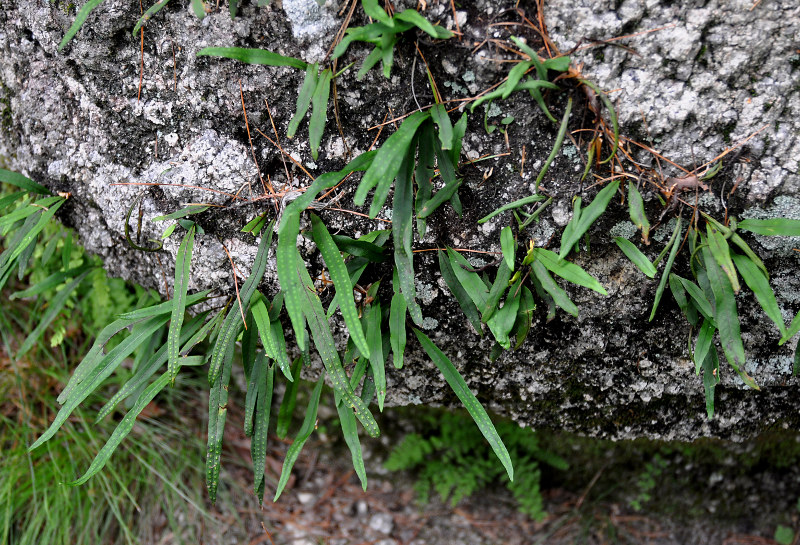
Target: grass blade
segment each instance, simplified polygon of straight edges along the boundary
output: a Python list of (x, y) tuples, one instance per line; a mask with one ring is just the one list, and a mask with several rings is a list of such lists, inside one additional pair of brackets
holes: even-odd
[(514, 271), (516, 242), (514, 239), (511, 227), (507, 226), (501, 230), (501, 248), (504, 260), (506, 265), (510, 270)]
[(440, 271), (443, 279), (469, 321), (476, 331), (481, 335), (481, 320), (476, 306), (459, 280), (455, 275), (451, 261), (442, 250), (438, 250), (438, 256)]
[(47, 311), (39, 318), (39, 322), (32, 332), (29, 334), (15, 354), (15, 359), (19, 359), (32, 348), (39, 339), (46, 329), (58, 315), (65, 305), (69, 296), (87, 276), (92, 270), (86, 270), (62, 289), (49, 301)]
[(58, 50), (63, 49), (66, 45), (78, 32), (88, 16), (93, 10), (101, 4), (105, 0), (88, 0), (81, 8), (78, 12), (74, 21), (63, 38), (58, 47)]
[(440, 371), (456, 395), (464, 405), (506, 470), (510, 480), (513, 481), (514, 476), (512, 463), (508, 451), (496, 431), (488, 415), (453, 364), (425, 334), (415, 328), (414, 333), (425, 351)]
[(258, 386), (258, 396), (256, 412), (254, 419), (254, 432), (251, 441), (251, 454), (254, 470), (254, 492), (259, 501), (259, 506), (263, 501), (263, 497), (265, 484), (264, 471), (266, 460), (268, 431), (272, 398), (274, 387), (274, 365), (266, 365)]
[(317, 87), (318, 77), (318, 65), (315, 63), (309, 65), (306, 69), (305, 77), (296, 102), (296, 109), (294, 114), (289, 123), (287, 133), (288, 138), (293, 138), (301, 122), (305, 116), (311, 103), (314, 92)]
[[(365, 174), (354, 196), (355, 205), (362, 206), (366, 199), (368, 192), (380, 182), (388, 180), (387, 184), (396, 177), (401, 165), (408, 154), (409, 147), (420, 125), (430, 117), (429, 112), (415, 112), (404, 121), (398, 130), (387, 139), (377, 152), (371, 165)], [(376, 204), (373, 200), (373, 206), (370, 210), (370, 217), (374, 218), (383, 205), (383, 201)]]
[(413, 234), (413, 191), (411, 175), (412, 157), (407, 155), (402, 158), (402, 163), (396, 173), (397, 177), (393, 202), (393, 228), (392, 232), (395, 251), (394, 256), (395, 264), (398, 271), (400, 291), (405, 299), (408, 311), (414, 323), (418, 325), (422, 324), (422, 315), (421, 308), (414, 298), (416, 289), (413, 262), (413, 255), (411, 246)]
[[(172, 300), (161, 303), (118, 315), (118, 319), (130, 322), (139, 321), (147, 318), (172, 313), (173, 304)], [(212, 290), (206, 290), (201, 292), (187, 296), (186, 301), (186, 306), (192, 306), (198, 303), (205, 301), (205, 298)]]
[(654, 301), (650, 316), (649, 321), (653, 320), (671, 271), (671, 269), (680, 246), (679, 240), (682, 229), (682, 220), (680, 216), (677, 219), (675, 229), (667, 247), (671, 244), (670, 252), (656, 292)]
[(353, 294), (353, 287), (343, 259), (337, 247), (327, 229), (317, 215), (311, 213), (312, 233), (313, 239), (321, 253), (338, 296), (338, 304), (348, 330), (356, 346), (362, 354), (369, 354), (370, 349), (360, 323)]
[(619, 181), (615, 180), (601, 190), (590, 204), (581, 210), (578, 219), (573, 216), (570, 224), (575, 222), (574, 226), (569, 232), (565, 229), (561, 241), (560, 258), (565, 258), (578, 241), (579, 241), (592, 225), (605, 211), (608, 205), (619, 187)]
[(281, 55), (267, 50), (259, 49), (252, 49), (232, 47), (207, 47), (197, 52), (196, 56), (211, 56), (227, 58), (240, 61), (249, 64), (256, 64), (272, 66), (286, 66), (304, 70), (308, 68), (308, 63), (296, 58)]
[(531, 203), (538, 202), (544, 199), (544, 197), (540, 195), (531, 195), (531, 196), (520, 199), (502, 206), (476, 222), (479, 224), (483, 224), (502, 212), (520, 207)]
[(800, 220), (783, 218), (774, 218), (770, 219), (747, 219), (743, 220), (738, 223), (738, 228), (761, 235), (772, 236), (800, 236)]
[(723, 235), (716, 229), (707, 223), (706, 225), (707, 235), (707, 239), (711, 253), (719, 266), (720, 266), (727, 276), (735, 293), (739, 292), (741, 288), (738, 279), (737, 273), (731, 258), (729, 246)]
[(543, 248), (533, 248), (533, 254), (536, 259), (542, 263), (548, 270), (557, 275), (574, 284), (591, 289), (603, 295), (609, 295), (604, 287), (593, 277), (582, 268), (575, 264), (560, 258), (558, 254)]
[(619, 247), (632, 263), (642, 272), (647, 276), (652, 279), (655, 275), (657, 271), (655, 267), (643, 253), (632, 243), (628, 240), (622, 237), (615, 237), (614, 240)]
[(650, 224), (645, 213), (643, 200), (641, 194), (633, 183), (629, 181), (628, 188), (628, 193), (629, 213), (631, 220), (638, 229), (642, 231), (642, 238), (645, 244), (649, 244), (649, 239)]
[[(223, 323), (222, 328), (215, 344), (212, 354), (209, 372), (209, 384), (215, 384), (223, 367), (231, 367), (232, 348), (242, 324), (242, 314), (247, 314), (247, 308), (240, 309), (237, 305), (232, 305)], [(240, 292), (241, 303), (248, 306), (251, 299), (266, 270), (271, 242), (273, 234), (274, 220), (268, 225), (266, 235), (262, 236), (251, 271), (250, 275), (244, 283)]]
[[(145, 12), (138, 20), (133, 30), (132, 34), (135, 36), (139, 31), (142, 26), (148, 21), (159, 11), (166, 6), (169, 0), (159, 0), (149, 8)], [(233, 3), (236, 0), (231, 0), (232, 4), (231, 5), (233, 10)]]
[(787, 330), (773, 291), (767, 279), (760, 270), (756, 264), (746, 257), (738, 254), (733, 253), (731, 256), (738, 270), (748, 287), (752, 290), (764, 311), (779, 329), (782, 336), (787, 334)]
[(296, 438), (287, 451), (273, 501), (277, 501), (289, 480), (293, 466), (297, 459), (302, 448), (307, 440), (313, 432), (316, 426), (317, 413), (325, 375), (323, 371), (311, 395), (306, 411), (304, 420)]
[[(567, 131), (569, 118), (572, 107), (572, 101), (571, 97), (568, 101), (567, 106), (560, 125), (554, 145), (540, 172), (535, 181), (535, 187), (537, 191), (550, 165), (557, 155), (563, 143)], [(618, 181), (613, 182), (618, 185)]]
[(175, 274), (173, 294), (173, 306), (167, 340), (168, 348), (168, 370), (173, 384), (179, 368), (179, 344), (181, 329), (184, 320), (186, 299), (190, 274), (190, 267), (196, 228), (193, 224), (180, 244), (176, 257)]
[(318, 160), (318, 152), (327, 119), (327, 109), (330, 93), (331, 82), (333, 75), (331, 69), (325, 69), (318, 80), (312, 98), (312, 111), (309, 123), (309, 140), (313, 159)]
[(736, 304), (735, 295), (728, 279), (716, 261), (709, 246), (704, 245), (702, 251), (709, 282), (715, 298), (715, 321), (719, 332), (721, 344), (727, 360), (747, 385), (758, 391), (759, 387), (745, 371), (746, 359), (740, 331), (740, 326)]
[(25, 190), (26, 191), (47, 195), (52, 193), (45, 187), (18, 173), (0, 168), (0, 182), (15, 186)]
[(43, 280), (25, 290), (12, 293), (9, 297), (9, 300), (19, 299), (23, 299), (36, 296), (46, 292), (60, 285), (69, 279), (75, 278), (86, 271), (90, 271), (98, 268), (92, 265), (84, 265), (68, 270), (54, 273)]
[(531, 265), (534, 275), (541, 285), (545, 292), (551, 296), (556, 305), (563, 309), (570, 314), (577, 317), (579, 312), (577, 307), (569, 298), (565, 291), (557, 285), (541, 261), (535, 259)]

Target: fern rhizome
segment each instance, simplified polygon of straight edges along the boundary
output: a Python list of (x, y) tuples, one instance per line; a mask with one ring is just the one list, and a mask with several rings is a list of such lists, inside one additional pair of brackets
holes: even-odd
[[(415, 338), (476, 423), (476, 433), (462, 441), (472, 446), (480, 436), (501, 462), (479, 474), (458, 472), (456, 462), (443, 462), (430, 481), (444, 496), (466, 494), (491, 472), (525, 488), (538, 466), (518, 451), (532, 446), (496, 426), (448, 356), (421, 330), (425, 319), (416, 292), (414, 256), (431, 217), (447, 207), (461, 215), (462, 147), (470, 111), (527, 92), (532, 109), (557, 132), (551, 152), (538, 171), (533, 195), (505, 204), (478, 222), (502, 221), (499, 260), (478, 270), (453, 247), (437, 248), (441, 277), (475, 332), (493, 339), (492, 357), (519, 347), (529, 334), (535, 312), (578, 314), (580, 310), (563, 288), (564, 281), (607, 296), (604, 285), (568, 258), (581, 250), (593, 225), (620, 196), (647, 246), (651, 227), (641, 192), (652, 189), (662, 200), (661, 218), (673, 218), (672, 235), (653, 261), (628, 239), (616, 239), (621, 250), (647, 277), (654, 278), (663, 262), (651, 315), (653, 319), (667, 285), (689, 322), (698, 327), (691, 355), (705, 387), (708, 417), (714, 416), (714, 388), (719, 380), (720, 358), (713, 338), (718, 337), (725, 361), (754, 389), (758, 385), (747, 375), (735, 295), (747, 286), (786, 342), (800, 330), (800, 313), (787, 328), (778, 308), (765, 265), (739, 233), (746, 230), (760, 235), (800, 235), (800, 220), (736, 220), (706, 215), (688, 195), (703, 191), (722, 166), (722, 155), (704, 171), (667, 178), (630, 160), (638, 143), (621, 137), (613, 102), (552, 46), (538, 49), (515, 35), (508, 40), (518, 60), (499, 84), (458, 113), (442, 99), (431, 72), (427, 70), (433, 103), (404, 115), (380, 147), (357, 156), (339, 170), (322, 174), (282, 203), (279, 215), (270, 207), (242, 229), (255, 236), (259, 247), (249, 276), (222, 310), (192, 310), (209, 298), (209, 292), (188, 293), (192, 255), (208, 206), (190, 206), (157, 219), (168, 223), (162, 238), (183, 234), (175, 261), (173, 299), (120, 315), (102, 330), (57, 400), (63, 405), (51, 425), (30, 448), (35, 450), (52, 438), (70, 415), (126, 358), (135, 355), (140, 364), (127, 384), (99, 412), (102, 419), (127, 399), (129, 409), (85, 473), (71, 484), (82, 484), (102, 469), (146, 405), (186, 367), (208, 366), (209, 398), (207, 485), (212, 502), (216, 498), (231, 376), (238, 342), (247, 386), (244, 431), (251, 439), (255, 492), (261, 500), (265, 491), (264, 465), (274, 390), (280, 381), (287, 383), (275, 424), (279, 437), (287, 435), (302, 367), (309, 367), (312, 347), (324, 367), (306, 407), (303, 421), (286, 456), (274, 497), (279, 498), (302, 447), (314, 431), (324, 383), (332, 387), (341, 428), (363, 487), (367, 484), (358, 428), (373, 438), (380, 433), (373, 411), (382, 411), (387, 394), (386, 363), (402, 369), (406, 347)], [(0, 256), (0, 285), (29, 266), (38, 237), (66, 199), (18, 174), (0, 170), (0, 180), (19, 189), (0, 199), (0, 226), (8, 247)], [(573, 104), (581, 103), (595, 117), (591, 131), (576, 130), (587, 163), (572, 200), (572, 218), (561, 234), (558, 252), (533, 242), (527, 230), (554, 198), (539, 187), (570, 131)], [(338, 72), (333, 60), (315, 64), (263, 50), (211, 47), (196, 54), (270, 66), (289, 66), (305, 73), (287, 136), (295, 136), (310, 108), (308, 131), (311, 156), (317, 158), (325, 128), (332, 86), (349, 65)], [(391, 74), (395, 45), (417, 33), (429, 40), (453, 40), (453, 33), (430, 22), (414, 9), (390, 14), (374, 0), (362, 0), (363, 11), (374, 22), (341, 33), (330, 58), (349, 60), (354, 41), (373, 45), (358, 73), (359, 80), (380, 61), (386, 78)], [(391, 194), (391, 230), (376, 230), (356, 238), (331, 233), (311, 208), (321, 208), (333, 187), (359, 179), (353, 199), (356, 206), (367, 205), (370, 219), (385, 211)], [(313, 240), (324, 262), (325, 273), (315, 279), (297, 248), (299, 235)], [(259, 290), (271, 251), (275, 251), (280, 291), (269, 294)], [(85, 280), (88, 271), (64, 268), (48, 285), (65, 284), (64, 294)], [(101, 0), (91, 0), (82, 7), (61, 45), (66, 45)], [(345, 342), (332, 331), (329, 321), (338, 310), (349, 337)], [(126, 221), (126, 238), (136, 251), (160, 251), (160, 243), (142, 247), (129, 236), (130, 212)], [(168, 1), (154, 3), (137, 24), (137, 30)], [(430, 438), (413, 452), (431, 452), (441, 445)], [(691, 279), (673, 273), (679, 254)], [(322, 280), (333, 287), (333, 298), (319, 296)], [(590, 172), (596, 179), (597, 191), (582, 189)], [(191, 2), (199, 16), (210, 8), (199, 0)], [(542, 514), (539, 504), (526, 507), (533, 517)], [(445, 420), (441, 438), (453, 431)], [(384, 279), (373, 270), (392, 270)], [(546, 458), (546, 463), (559, 467), (562, 462)], [(397, 467), (418, 463), (417, 456)], [(40, 336), (46, 324), (31, 334)], [(361, 278), (374, 279), (362, 287)]]

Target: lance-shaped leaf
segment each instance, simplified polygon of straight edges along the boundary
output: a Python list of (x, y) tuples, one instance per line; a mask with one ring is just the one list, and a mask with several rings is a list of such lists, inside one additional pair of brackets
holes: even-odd
[(483, 224), (502, 212), (520, 207), (529, 204), (543, 200), (546, 197), (536, 194), (509, 203), (500, 207), (478, 221), (479, 224)]
[(181, 242), (176, 258), (174, 286), (173, 293), (173, 306), (167, 340), (168, 350), (168, 370), (173, 383), (179, 368), (179, 345), (181, 330), (183, 324), (190, 273), (190, 266), (196, 229), (193, 224)]
[(497, 310), (501, 298), (508, 288), (508, 286), (512, 271), (502, 261), (498, 268), (497, 274), (483, 306), (478, 308), (481, 312), (481, 320), (484, 324), (489, 321)]
[(459, 253), (448, 247), (447, 250), (451, 267), (454, 274), (469, 297), (478, 309), (484, 308), (489, 294), (489, 290), (477, 273), (471, 271), (472, 265)]
[(642, 238), (645, 244), (649, 244), (649, 238), (650, 224), (645, 213), (643, 200), (641, 194), (633, 183), (629, 181), (628, 188), (628, 194), (629, 212), (631, 220), (638, 229), (642, 231)]
[(715, 322), (719, 332), (721, 344), (727, 360), (740, 376), (745, 383), (752, 388), (758, 390), (759, 388), (752, 378), (746, 373), (745, 368), (746, 359), (740, 331), (740, 326), (734, 293), (728, 278), (717, 263), (708, 245), (703, 245), (702, 250), (709, 282), (715, 298)]
[(352, 461), (354, 469), (362, 485), (363, 490), (366, 491), (367, 487), (367, 478), (360, 441), (358, 435), (356, 419), (352, 411), (342, 403), (338, 403), (336, 407), (339, 417), (340, 424), (345, 441), (351, 453)]
[(461, 375), (452, 363), (426, 335), (419, 330), (415, 328), (414, 333), (425, 351), (440, 371), (456, 395), (464, 405), (506, 470), (510, 480), (513, 481), (513, 466), (508, 452), (485, 410), (471, 391)]
[[(377, 152), (371, 165), (365, 174), (355, 194), (354, 199), (355, 204), (359, 206), (363, 205), (370, 190), (380, 183), (389, 184), (396, 177), (399, 170), (406, 157), (417, 130), (423, 122), (431, 115), (427, 112), (416, 112), (407, 118), (396, 132), (387, 139)], [(383, 202), (374, 201), (370, 211), (370, 217), (374, 218), (383, 206)]]
[(51, 193), (47, 188), (18, 173), (0, 168), (0, 182), (12, 185), (18, 187), (27, 191), (46, 195)]
[(481, 324), (480, 315), (475, 304), (471, 299), (467, 291), (456, 276), (450, 259), (442, 250), (438, 250), (438, 257), (441, 275), (443, 279), (469, 321), (477, 332), (481, 335)]
[(367, 334), (369, 345), (369, 350), (367, 353), (375, 381), (379, 409), (382, 413), (386, 392), (385, 357), (382, 344), (381, 327), (381, 322), (382, 316), (380, 303), (376, 298), (369, 306), (365, 318), (365, 327)]
[(291, 370), (292, 379), (286, 386), (279, 410), (276, 428), (276, 434), (279, 439), (284, 439), (287, 435), (296, 404), (297, 394), (299, 379), (302, 368), (302, 358), (299, 357), (294, 360)]
[[(552, 150), (539, 173), (535, 181), (535, 187), (537, 191), (540, 184), (549, 168), (550, 165), (557, 155), (563, 143), (567, 131), (569, 118), (572, 106), (572, 101), (571, 97), (568, 101)], [(620, 182), (616, 181), (614, 182), (618, 186)], [(600, 212), (601, 213), (605, 209), (605, 205)]]
[(196, 56), (211, 56), (222, 57), (237, 60), (249, 64), (257, 64), (273, 66), (287, 66), (296, 68), (304, 71), (309, 65), (305, 62), (296, 58), (284, 56), (264, 49), (252, 49), (232, 47), (207, 47), (197, 52)]
[(81, 8), (78, 12), (75, 19), (60, 43), (58, 47), (59, 50), (63, 49), (70, 40), (75, 36), (82, 26), (89, 14), (105, 0), (88, 0)]
[(408, 8), (399, 13), (394, 16), (395, 22), (401, 22), (399, 21), (410, 23), (434, 38), (439, 39), (446, 39), (452, 37), (454, 34), (443, 27), (439, 26), (435, 26), (431, 23), (414, 9)]
[(369, 347), (360, 323), (353, 294), (353, 287), (343, 259), (337, 247), (327, 229), (317, 215), (311, 213), (311, 218), (313, 238), (324, 259), (338, 296), (338, 303), (347, 328), (356, 346), (362, 354), (369, 354)]
[[(215, 504), (221, 466), (221, 452), (227, 413), (228, 387), (230, 379), (231, 365), (234, 349), (233, 343), (226, 343), (224, 359), (226, 363), (222, 368), (211, 388), (209, 394), (209, 413), (207, 439), (206, 468), (206, 484), (211, 502)], [(218, 338), (217, 345), (222, 335), (222, 331)]]
[(787, 330), (773, 291), (769, 284), (768, 280), (763, 274), (756, 264), (746, 257), (735, 253), (731, 255), (738, 271), (741, 275), (748, 287), (752, 290), (764, 311), (779, 329), (782, 336), (786, 334)]
[[(159, 0), (149, 7), (145, 12), (138, 20), (132, 32), (134, 36), (138, 33), (141, 27), (155, 15), (159, 11), (166, 6), (169, 0)], [(231, 6), (233, 6), (236, 0), (231, 0)]]
[(690, 296), (694, 305), (703, 315), (705, 319), (713, 323), (714, 311), (712, 305), (707, 298), (703, 290), (692, 281), (675, 275), (679, 280)]
[(260, 299), (252, 305), (252, 311), (258, 333), (264, 347), (265, 351), (269, 357), (277, 361), (280, 368), (288, 380), (292, 381), (293, 379), (283, 337), (283, 330), (279, 321), (271, 322), (269, 313), (262, 299)]
[[(117, 426), (109, 439), (96, 456), (85, 473), (77, 480), (67, 483), (69, 487), (83, 484), (100, 471), (113, 453), (132, 429), (135, 423), (136, 418), (160, 391), (164, 389), (171, 379), (169, 372), (165, 372), (155, 381), (146, 388), (137, 399), (134, 405)], [(202, 357), (198, 356), (184, 359), (180, 362), (184, 365), (200, 365), (204, 362)]]
[(604, 287), (593, 277), (582, 268), (576, 264), (566, 261), (553, 252), (543, 248), (533, 248), (533, 256), (544, 265), (548, 270), (570, 282), (593, 290), (603, 295), (608, 295)]
[(432, 119), (438, 128), (438, 134), (442, 149), (447, 150), (453, 149), (453, 140), (454, 136), (452, 123), (447, 112), (447, 108), (442, 104), (436, 104), (430, 108), (430, 114)]
[(368, 241), (340, 235), (331, 235), (332, 239), (339, 251), (358, 257), (362, 257), (371, 262), (382, 262), (386, 260), (384, 254), (385, 248)]
[(316, 426), (317, 413), (325, 375), (324, 371), (318, 380), (310, 399), (306, 411), (303, 423), (294, 441), (287, 451), (273, 501), (277, 501), (288, 482), (293, 467), (305, 443), (313, 432)]
[(790, 325), (786, 334), (782, 336), (779, 342), (779, 345), (782, 345), (800, 331), (800, 312), (798, 312), (792, 321)]
[(511, 288), (502, 308), (497, 310), (487, 324), (489, 327), (498, 344), (507, 350), (511, 348), (511, 342), (509, 336), (513, 330), (516, 320), (521, 298), (521, 290), (519, 284), (513, 284)]
[(78, 405), (95, 390), (118, 366), (128, 356), (139, 346), (150, 338), (155, 331), (165, 324), (168, 318), (163, 316), (149, 319), (142, 327), (136, 330), (96, 363), (86, 374), (85, 379), (72, 390), (50, 426), (29, 448), (30, 452), (52, 437)]
[(731, 259), (730, 250), (726, 240), (722, 234), (710, 224), (706, 223), (707, 236), (707, 240), (711, 253), (719, 266), (727, 276), (735, 293), (740, 292), (740, 287), (736, 270)]
[(243, 324), (242, 315), (247, 313), (251, 299), (266, 270), (271, 242), (273, 234), (274, 219), (267, 228), (267, 234), (261, 239), (250, 275), (244, 283), (239, 294), (240, 303), (246, 307), (239, 309), (239, 304), (232, 305), (225, 320), (212, 352), (211, 362), (209, 372), (209, 383), (214, 385), (223, 367), (230, 367), (231, 363), (233, 345)]
[(514, 270), (515, 262), (515, 256), (516, 242), (514, 238), (513, 233), (510, 227), (506, 225), (501, 232), (501, 248), (505, 264), (510, 270)]
[(747, 219), (743, 220), (738, 223), (738, 228), (761, 235), (772, 236), (800, 236), (800, 220), (796, 219), (780, 218), (774, 218), (772, 219)]
[(391, 28), (394, 28), (394, 22), (384, 9), (380, 7), (377, 0), (362, 0), (362, 6), (367, 16), (380, 22)]
[(570, 223), (572, 225), (574, 221), (574, 227), (568, 231), (566, 229), (562, 235), (561, 244), (560, 257), (565, 258), (578, 241), (579, 241), (592, 225), (604, 212), (619, 187), (619, 181), (615, 180), (601, 190), (590, 204), (581, 210), (577, 220), (574, 215)]
[(397, 172), (397, 179), (393, 201), (393, 227), (392, 232), (395, 251), (394, 254), (395, 264), (398, 270), (400, 290), (405, 299), (408, 311), (414, 323), (419, 325), (423, 322), (421, 309), (415, 298), (416, 290), (412, 248), (411, 246), (413, 234), (413, 191), (411, 174), (412, 164), (412, 158), (407, 155), (402, 159)]
[(694, 354), (694, 358), (696, 374), (699, 374), (703, 364), (707, 357), (710, 350), (716, 351), (716, 349), (713, 345), (713, 339), (716, 329), (711, 320), (705, 319), (702, 324), (696, 340)]
[(517, 313), (517, 322), (514, 326), (514, 333), (517, 337), (516, 341), (515, 350), (521, 346), (529, 333), (532, 322), (532, 317), (533, 313), (536, 308), (532, 293), (528, 287), (523, 285), (521, 291), (521, 297)]
[(288, 138), (293, 138), (301, 122), (305, 116), (311, 103), (314, 92), (317, 88), (318, 74), (318, 65), (315, 63), (307, 66), (304, 80), (297, 99), (295, 113), (288, 125), (287, 134)]
[(696, 325), (698, 318), (696, 310), (687, 297), (686, 291), (681, 282), (681, 278), (673, 273), (669, 274), (669, 286), (674, 298), (691, 325)]
[(252, 436), (253, 430), (253, 422), (256, 409), (256, 403), (258, 396), (259, 385), (266, 368), (268, 367), (268, 362), (264, 351), (259, 351), (255, 356), (247, 383), (245, 400), (244, 423), (244, 432), (247, 437)]
[(264, 471), (266, 461), (268, 429), (274, 384), (274, 365), (267, 365), (258, 384), (258, 396), (256, 410), (254, 417), (254, 429), (251, 441), (251, 454), (254, 470), (254, 492), (258, 499), (259, 505), (262, 504), (265, 484)]
[(619, 247), (632, 263), (643, 273), (650, 278), (654, 278), (657, 271), (655, 267), (639, 249), (632, 243), (628, 240), (622, 237), (615, 237), (614, 240)]
[(655, 298), (649, 319), (649, 322), (653, 320), (668, 280), (669, 275), (680, 245), (679, 236), (681, 232), (682, 220), (680, 216), (677, 219), (675, 229), (671, 238), (664, 250), (671, 247), (669, 255), (656, 292)]
[(325, 69), (318, 79), (316, 87), (312, 96), (312, 112), (309, 124), (309, 140), (313, 159), (318, 160), (318, 152), (325, 126), (327, 117), (327, 108), (330, 92), (331, 82), (333, 75), (331, 69)]
[(556, 305), (563, 309), (573, 316), (577, 317), (579, 312), (577, 307), (569, 298), (565, 291), (557, 285), (543, 264), (538, 260), (534, 260), (531, 265), (532, 271), (544, 291), (551, 296)]
[(712, 419), (714, 415), (714, 393), (716, 385), (720, 382), (719, 373), (719, 361), (716, 349), (712, 349), (707, 354), (703, 362), (703, 382), (705, 394), (706, 407), (708, 418)]

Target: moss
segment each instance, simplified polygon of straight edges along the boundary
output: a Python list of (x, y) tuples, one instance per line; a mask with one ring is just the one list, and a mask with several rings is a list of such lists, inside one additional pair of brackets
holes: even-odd
[(2, 82), (0, 82), (0, 126), (4, 132), (10, 131), (13, 125), (13, 116), (11, 106), (12, 91)]

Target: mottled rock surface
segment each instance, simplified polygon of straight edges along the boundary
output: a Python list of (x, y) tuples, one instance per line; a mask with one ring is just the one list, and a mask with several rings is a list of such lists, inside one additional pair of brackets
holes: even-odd
[[(158, 237), (164, 227), (149, 220), (197, 201), (220, 205), (196, 218), (206, 231), (197, 240), (190, 287), (232, 290), (231, 270), (222, 243), (230, 251), (240, 275), (247, 275), (256, 253), (253, 237), (239, 232), (246, 220), (282, 205), (264, 196), (266, 181), (280, 191), (307, 185), (308, 179), (257, 130), (274, 139), (267, 103), (283, 148), (314, 175), (341, 168), (349, 156), (369, 149), (381, 122), (433, 102), (422, 62), (415, 55), (413, 32), (397, 45), (391, 79), (385, 79), (377, 68), (358, 81), (353, 67), (336, 80), (342, 138), (330, 107), (320, 158), (312, 163), (305, 122), (294, 140), (284, 136), (304, 74), (290, 67), (249, 66), (226, 59), (195, 56), (205, 46), (261, 47), (309, 61), (322, 61), (343, 18), (335, 1), (320, 7), (312, 0), (283, 0), (263, 9), (246, 2), (235, 20), (222, 8), (199, 21), (186, 3), (172, 2), (146, 24), (140, 97), (140, 38), (130, 33), (140, 13), (136, 2), (108, 0), (94, 11), (77, 37), (60, 53), (56, 47), (75, 16), (65, 2), (2, 0), (0, 7), (0, 162), (53, 188), (73, 193), (59, 218), (77, 230), (85, 247), (103, 256), (110, 273), (161, 290), (170, 277), (180, 236), (170, 237), (159, 254), (138, 252), (124, 243), (124, 217), (134, 198), (149, 184), (143, 203), (143, 237)], [(565, 288), (581, 310), (577, 320), (561, 312), (547, 324), (543, 308), (537, 311), (531, 337), (522, 348), (490, 362), (491, 343), (473, 333), (439, 276), (435, 251), (416, 254), (417, 285), (429, 334), (462, 371), (472, 389), (494, 409), (530, 426), (559, 428), (615, 438), (650, 437), (689, 439), (707, 435), (739, 439), (776, 426), (800, 427), (796, 409), (797, 381), (791, 377), (794, 340), (779, 348), (777, 332), (749, 293), (738, 299), (749, 371), (763, 389), (753, 392), (723, 363), (715, 420), (706, 420), (701, 382), (687, 353), (689, 327), (668, 295), (653, 323), (647, 322), (657, 282), (646, 279), (620, 252), (608, 233), (638, 241), (626, 209), (617, 199), (591, 231), (591, 249), (573, 258), (606, 286), (608, 297), (569, 285)], [(752, 4), (751, 0), (708, 2), (554, 0), (545, 4), (543, 16), (555, 48), (573, 53), (585, 77), (611, 93), (625, 136), (647, 144), (674, 163), (691, 171), (765, 127), (734, 153), (700, 199), (704, 209), (722, 218), (726, 212), (742, 217), (800, 217), (800, 51), (800, 6), (789, 0)], [(447, 206), (433, 216), (419, 250), (447, 245), (478, 250), (498, 251), (500, 229), (514, 221), (506, 214), (478, 227), (476, 220), (504, 203), (528, 195), (558, 132), (530, 98), (519, 93), (471, 115), (461, 160), (508, 153), (463, 167), (463, 218)], [(456, 14), (464, 38), (439, 44), (420, 34), (418, 43), (445, 98), (467, 98), (501, 81), (515, 56), (501, 47), (513, 32), (545, 52), (543, 42), (523, 18), (537, 20), (534, 2), (507, 2), (478, 1)], [(587, 203), (599, 189), (579, 182), (584, 167), (576, 147), (566, 144), (541, 184), (555, 201), (525, 236), (556, 249), (558, 234), (570, 218), (572, 197), (579, 193)], [(394, 404), (455, 402), (436, 369), (413, 343), (404, 370), (390, 373), (388, 402)], [(800, 308), (799, 241), (748, 237), (767, 264), (787, 324)], [(574, 81), (561, 81), (564, 91), (547, 97), (555, 116), (561, 116), (568, 96), (576, 101), (570, 129), (591, 128), (593, 117)], [(329, 209), (321, 214), (330, 230), (356, 236), (386, 224)], [(449, 3), (429, 1), (424, 16), (455, 30)], [(666, 160), (657, 165), (651, 154), (637, 152), (636, 161), (668, 177), (682, 174)], [(667, 215), (645, 251), (651, 259), (659, 253), (671, 228)], [(645, 185), (646, 210), (654, 224), (662, 209), (655, 190)], [(363, 59), (369, 49), (354, 44), (338, 66)], [(339, 207), (351, 209), (355, 180), (345, 183)], [(483, 125), (514, 117), (506, 132), (487, 133)], [(275, 268), (271, 260), (263, 287), (268, 293), (277, 290)], [(310, 241), (301, 248), (310, 265), (322, 263)], [(359, 7), (351, 24), (367, 23)], [(247, 106), (251, 151), (241, 102)], [(392, 276), (387, 267), (366, 280)], [(675, 266), (688, 271), (686, 255)], [(395, 129), (387, 126), (378, 141)]]

